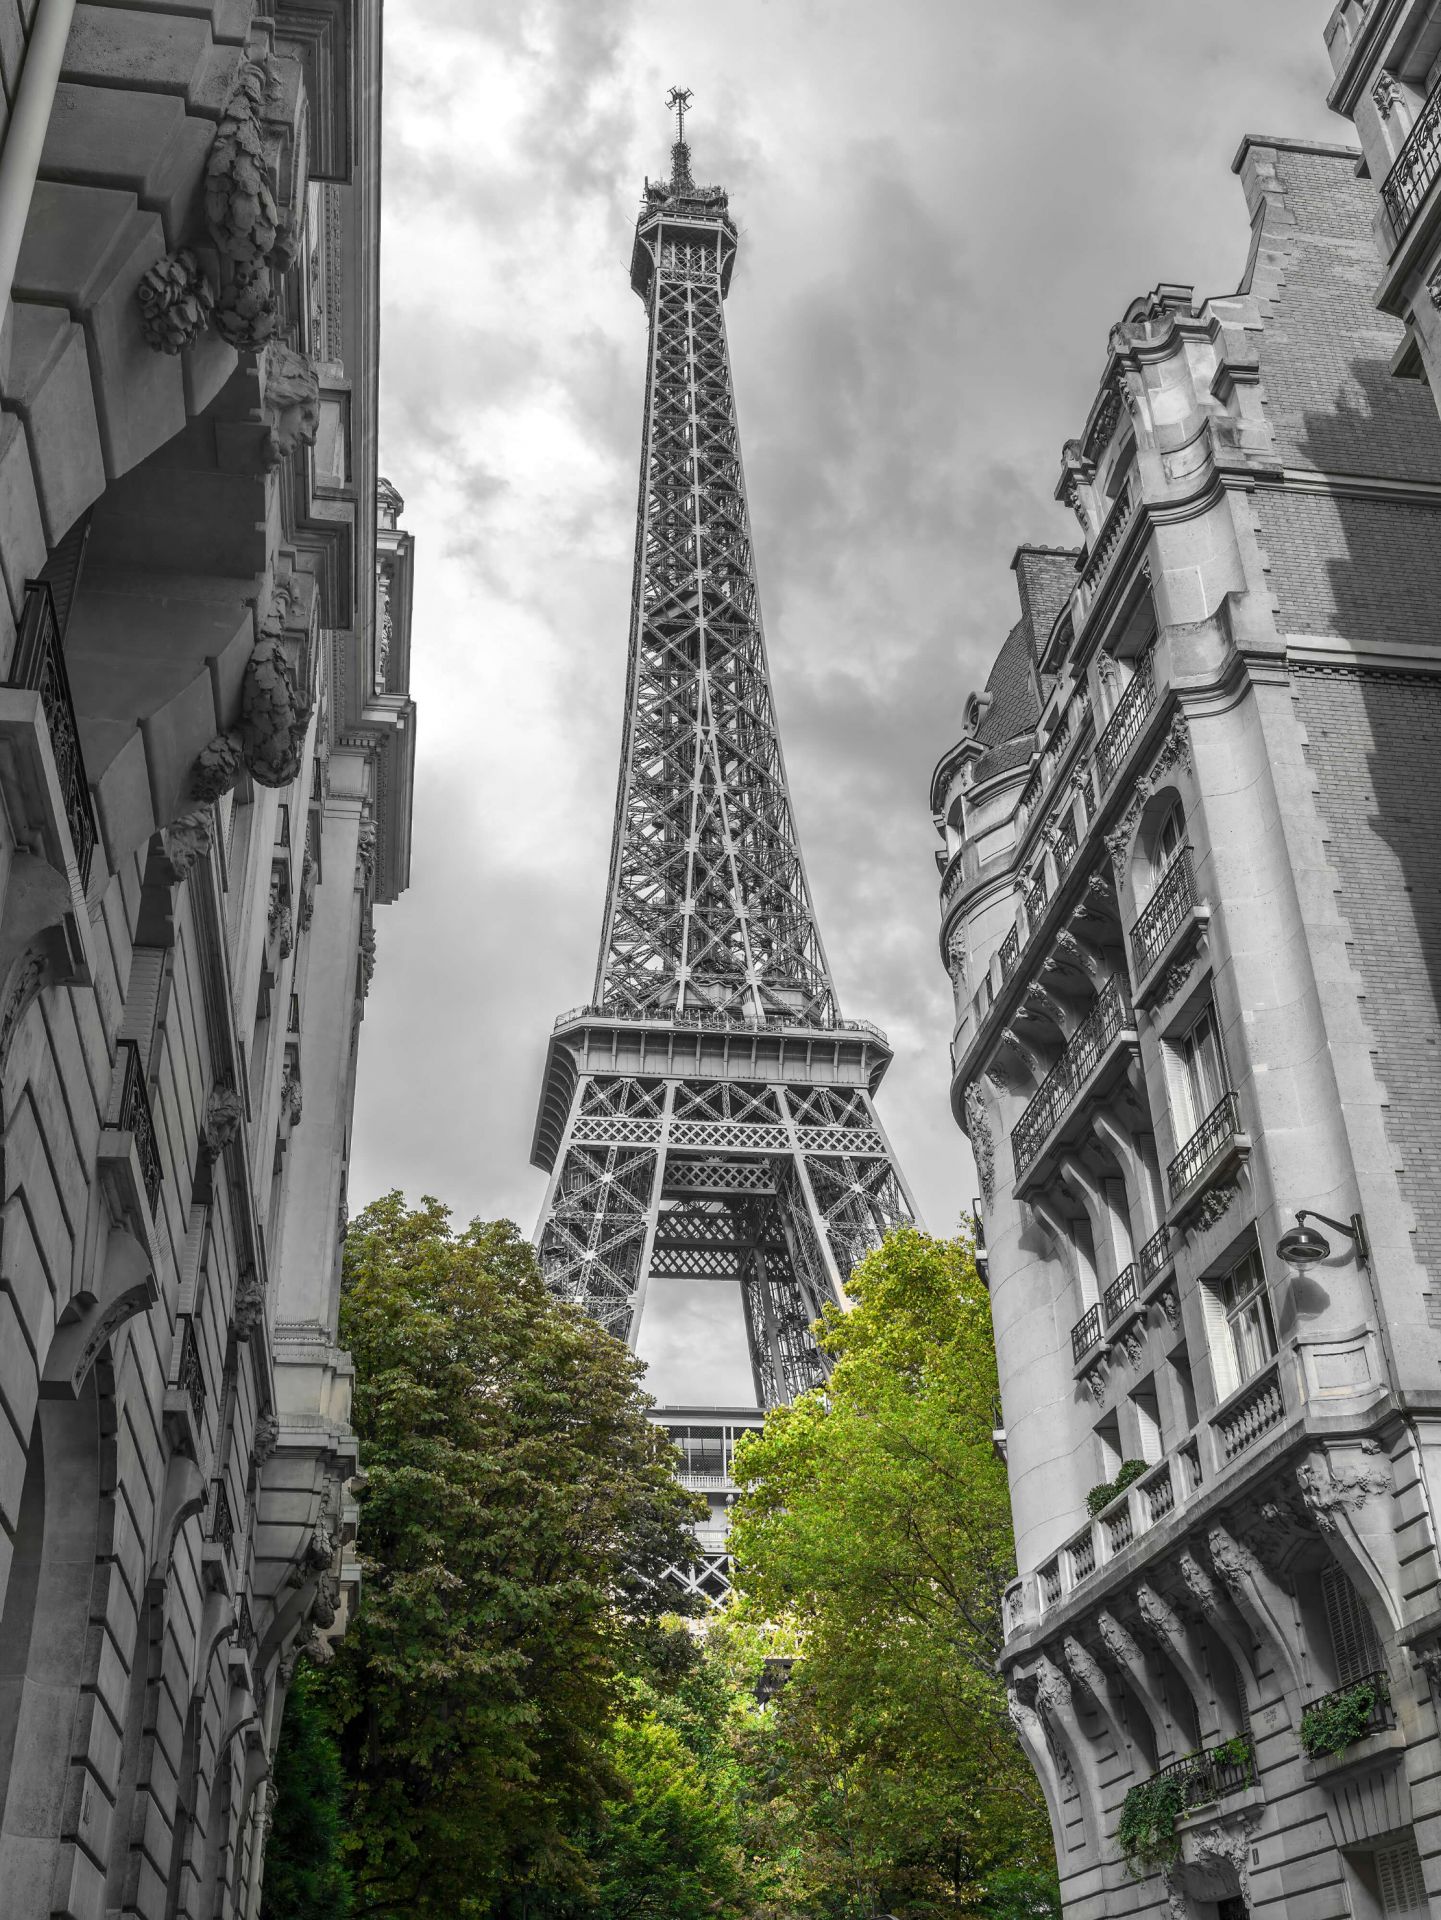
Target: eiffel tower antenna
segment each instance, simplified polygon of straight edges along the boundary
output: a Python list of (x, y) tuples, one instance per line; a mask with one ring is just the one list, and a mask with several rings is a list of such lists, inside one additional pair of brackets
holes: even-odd
[[(892, 1054), (877, 1027), (841, 1016), (811, 902), (782, 756), (763, 632), (724, 315), (738, 238), (724, 189), (696, 185), (680, 138), (669, 182), (646, 182), (630, 273), (649, 320), (641, 476), (623, 735), (605, 911), (593, 1000), (555, 1023), (531, 1155), (551, 1176), (536, 1237), (548, 1285), (635, 1346), (648, 1301), (673, 1282), (700, 1280), (732, 1289), (745, 1324), (755, 1396), (746, 1407), (659, 1408), (655, 1416), (714, 1469), (697, 1468), (714, 1508), (682, 1583), (718, 1597), (727, 1583), (724, 1536), (730, 1438), (826, 1376), (810, 1327), (827, 1301), (840, 1301), (853, 1264), (914, 1210), (871, 1101)], [(688, 91), (670, 94), (682, 134)]]
[(684, 120), (693, 96), (691, 90), (673, 86), (667, 95), (665, 105), (677, 113), (677, 143), (684, 144), (685, 139)]

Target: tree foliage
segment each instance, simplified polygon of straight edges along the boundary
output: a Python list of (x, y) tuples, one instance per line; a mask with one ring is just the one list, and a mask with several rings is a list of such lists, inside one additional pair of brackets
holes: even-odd
[(367, 1478), (359, 1539), (365, 1583), (362, 1605), (325, 1679), (347, 1783), (346, 1819), (357, 1916), (474, 1916), (523, 1911), (546, 1890), (586, 1889), (594, 1872), (576, 1838), (641, 1757), (614, 1734), (629, 1637), (675, 1597), (660, 1586), (663, 1569), (684, 1552), (694, 1501), (673, 1478), (673, 1450), (646, 1418), (638, 1364), (622, 1345), (546, 1292), (531, 1248), (508, 1221), (453, 1230), (447, 1209), (428, 1198), (414, 1212), (394, 1193), (367, 1209), (352, 1226), (346, 1246), (340, 1334), (355, 1358), (354, 1416)]
[(324, 1682), (311, 1670), (301, 1666), (288, 1695), (275, 1766), (276, 1801), (266, 1854), (261, 1920), (346, 1920), (351, 1911), (349, 1878), (340, 1859), (342, 1780), (338, 1749), (321, 1698)]
[(805, 1652), (774, 1713), (776, 1846), (795, 1860), (801, 1910), (840, 1916), (1025, 1912), (1027, 1899), (1049, 1903), (1054, 1861), (1040, 1792), (1013, 1736), (995, 1666), (1002, 1642), (1001, 1596), (1014, 1571), (1006, 1474), (992, 1447), (998, 1400), (988, 1301), (966, 1242), (942, 1243), (904, 1227), (855, 1270), (850, 1312), (827, 1309), (820, 1339), (835, 1362), (827, 1386), (768, 1416), (763, 1434), (743, 1445), (735, 1471), (747, 1490), (737, 1505), (731, 1540), (748, 1616), (793, 1623)]

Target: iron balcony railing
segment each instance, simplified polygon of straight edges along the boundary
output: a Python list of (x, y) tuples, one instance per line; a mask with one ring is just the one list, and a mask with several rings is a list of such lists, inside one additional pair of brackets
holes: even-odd
[(1047, 900), (1047, 895), (1044, 876), (1038, 873), (1033, 882), (1026, 887), (1023, 894), (1023, 901), (1027, 917), (1028, 932), (1033, 932), (1044, 910)]
[(1247, 1751), (1243, 1759), (1222, 1758), (1225, 1748), (1219, 1747), (1188, 1754), (1160, 1769), (1153, 1778), (1175, 1780), (1182, 1786), (1187, 1810), (1215, 1801), (1232, 1793), (1244, 1790), (1252, 1784), (1255, 1763), (1246, 1741)]
[(1117, 975), (1106, 981), (1092, 1010), (1073, 1035), (1061, 1057), (1025, 1109), (1011, 1134), (1015, 1169), (1018, 1179), (1030, 1167), (1047, 1135), (1069, 1109), (1110, 1044), (1135, 1021), (1127, 990)]
[(1303, 1731), (1306, 1722), (1311, 1716), (1354, 1695), (1362, 1688), (1370, 1688), (1372, 1700), (1369, 1716), (1358, 1728), (1348, 1745), (1387, 1730), (1397, 1723), (1389, 1685), (1389, 1678), (1385, 1670), (1376, 1670), (1360, 1677), (1326, 1695), (1307, 1702), (1303, 1711)]
[(161, 1162), (146, 1087), (139, 1046), (133, 1039), (123, 1039), (118, 1043), (125, 1063), (118, 1124), (120, 1130), (132, 1133), (152, 1214), (158, 1202), (162, 1176)]
[(1008, 978), (1018, 959), (1020, 948), (1019, 928), (1013, 925), (1002, 944), (999, 955), (1002, 978)]
[(1134, 1263), (1127, 1266), (1112, 1285), (1106, 1289), (1103, 1301), (1106, 1325), (1110, 1327), (1138, 1299), (1138, 1267)]
[(1069, 865), (1076, 853), (1078, 841), (1077, 825), (1073, 811), (1068, 810), (1056, 830), (1053, 852), (1058, 874), (1063, 873)]
[(1381, 186), (1382, 201), (1396, 244), (1400, 243), (1412, 225), (1441, 167), (1441, 82), (1429, 96)]
[(205, 1380), (192, 1318), (187, 1315), (183, 1322), (182, 1341), (177, 1383), (187, 1396), (198, 1432), (201, 1423), (206, 1396)]
[(87, 887), (97, 834), (82, 749), (66, 670), (52, 592), (47, 581), (28, 581), (25, 604), (9, 680), (11, 687), (38, 692), (48, 728), (82, 889)]
[(1105, 791), (1125, 761), (1155, 702), (1153, 658), (1149, 650), (1138, 663), (1135, 674), (1097, 742), (1095, 753), (1096, 773), (1099, 789)]
[(1173, 1257), (1170, 1248), (1170, 1229), (1164, 1225), (1140, 1248), (1136, 1263), (1140, 1271), (1142, 1285), (1146, 1286), (1170, 1265)]
[(247, 1594), (242, 1596), (235, 1624), (235, 1639), (239, 1646), (247, 1652), (253, 1652), (256, 1644), (256, 1635)]
[(1234, 1396), (1213, 1419), (1224, 1461), (1231, 1461), (1284, 1420), (1285, 1410), (1278, 1365), (1274, 1362), (1249, 1382), (1243, 1391)]
[(209, 1532), (209, 1539), (228, 1555), (232, 1550), (235, 1528), (225, 1480), (221, 1478), (215, 1481)]
[(1227, 1091), (1168, 1165), (1167, 1175), (1170, 1197), (1173, 1201), (1192, 1184), (1229, 1145), (1233, 1136), (1241, 1132), (1239, 1101), (1234, 1091)]
[(1073, 1327), (1071, 1336), (1074, 1363), (1078, 1365), (1088, 1352), (1099, 1343), (1102, 1331), (1101, 1308), (1093, 1305)]
[(1196, 892), (1189, 847), (1182, 847), (1167, 867), (1150, 900), (1132, 928), (1131, 941), (1135, 973), (1138, 980), (1147, 975), (1196, 904)]

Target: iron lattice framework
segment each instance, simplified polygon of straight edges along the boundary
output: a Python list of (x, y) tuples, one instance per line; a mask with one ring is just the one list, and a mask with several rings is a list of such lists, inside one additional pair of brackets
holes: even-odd
[(683, 138), (675, 143), (670, 181), (648, 185), (636, 231), (631, 281), (649, 309), (649, 357), (623, 745), (606, 906), (594, 1001), (556, 1023), (532, 1157), (552, 1174), (537, 1238), (549, 1285), (634, 1346), (649, 1288), (681, 1280), (733, 1285), (743, 1306), (758, 1410), (786, 1401), (824, 1378), (824, 1362), (809, 1329), (827, 1300), (839, 1300), (852, 1264), (912, 1210), (871, 1101), (890, 1056), (882, 1034), (865, 1023), (842, 1021), (811, 905), (778, 738), (755, 576), (723, 308), (738, 240), (723, 190), (695, 186)]

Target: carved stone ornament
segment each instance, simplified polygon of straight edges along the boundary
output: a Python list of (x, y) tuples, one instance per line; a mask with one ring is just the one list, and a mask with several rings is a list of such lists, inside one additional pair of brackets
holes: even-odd
[[(1322, 1531), (1335, 1532), (1338, 1513), (1358, 1511), (1373, 1494), (1381, 1495), (1391, 1491), (1391, 1474), (1378, 1462), (1375, 1466), (1337, 1470), (1325, 1456), (1313, 1456), (1296, 1467), (1296, 1478), (1304, 1505)], [(1380, 1447), (1375, 1441), (1362, 1443), (1361, 1452), (1379, 1457)]]
[(152, 350), (174, 355), (195, 341), (214, 317), (215, 295), (193, 249), (183, 248), (151, 265), (141, 277), (135, 293), (141, 309), (140, 327), (143, 337)]
[(316, 880), (314, 864), (307, 849), (302, 869), (297, 912), (297, 924), (300, 932), (307, 932), (311, 925), (314, 911)]
[(967, 1121), (967, 1129), (971, 1143), (983, 1200), (987, 1207), (991, 1205), (994, 1189), (995, 1146), (985, 1102), (977, 1084), (973, 1080), (965, 1089), (964, 1104)]
[(327, 1666), (332, 1662), (335, 1656), (334, 1646), (318, 1631), (312, 1631), (308, 1636), (301, 1650), (310, 1663), (317, 1666)]
[(1184, 712), (1178, 710), (1173, 717), (1169, 730), (1158, 748), (1147, 775), (1148, 786), (1153, 789), (1163, 775), (1178, 766), (1188, 772), (1192, 771), (1193, 765), (1189, 727)]
[(1377, 76), (1372, 89), (1372, 98), (1382, 120), (1388, 120), (1401, 95), (1400, 85), (1393, 74), (1383, 69)]
[(244, 1104), (241, 1094), (234, 1088), (227, 1086), (214, 1086), (208, 1096), (203, 1128), (205, 1151), (211, 1162), (218, 1160), (222, 1152), (237, 1136), (244, 1114)]
[(1154, 1589), (1143, 1582), (1136, 1587), (1135, 1596), (1139, 1610), (1148, 1627), (1160, 1638), (1179, 1641), (1182, 1633), (1181, 1623), (1174, 1611)]
[(1211, 1187), (1202, 1197), (1194, 1210), (1189, 1224), (1194, 1231), (1205, 1231), (1223, 1217), (1240, 1192), (1239, 1182), (1227, 1181)]
[(359, 937), (359, 953), (362, 981), (362, 995), (368, 995), (374, 972), (376, 957), (376, 944), (373, 924), (367, 920), (361, 927)]
[(1107, 1374), (1104, 1364), (1098, 1362), (1087, 1368), (1081, 1379), (1082, 1389), (1093, 1402), (1099, 1404), (1106, 1390)]
[(1172, 1330), (1178, 1328), (1180, 1321), (1180, 1309), (1178, 1293), (1173, 1284), (1165, 1288), (1157, 1297), (1154, 1303), (1159, 1309)]
[(1133, 799), (1116, 827), (1106, 834), (1105, 841), (1117, 879), (1118, 885), (1124, 881), (1129, 859), (1131, 843), (1144, 806), (1144, 797), (1138, 793)]
[(1411, 1647), (1411, 1656), (1414, 1664), (1419, 1671), (1423, 1672), (1433, 1692), (1441, 1694), (1441, 1641), (1434, 1639)]
[(311, 1619), (318, 1628), (327, 1629), (333, 1625), (338, 1614), (340, 1599), (340, 1581), (333, 1572), (326, 1572), (319, 1581), (311, 1611)]
[(1064, 1652), (1066, 1663), (1072, 1675), (1086, 1686), (1096, 1697), (1105, 1698), (1107, 1694), (1105, 1677), (1093, 1656), (1074, 1636), (1068, 1635), (1064, 1641)]
[(237, 727), (216, 737), (199, 755), (191, 774), (191, 789), (199, 799), (211, 800), (233, 787), (244, 767), (262, 785), (274, 788), (287, 786), (298, 774), (312, 708), (301, 695), (281, 641), (272, 635), (259, 638), (247, 663), (241, 691), (241, 711)]
[(163, 856), (176, 883), (183, 882), (198, 862), (211, 853), (213, 842), (213, 815), (209, 806), (205, 805), (184, 813), (161, 833)]
[(1182, 1577), (1196, 1602), (1206, 1612), (1213, 1612), (1219, 1603), (1220, 1597), (1209, 1575), (1191, 1552), (1182, 1552), (1178, 1564)]
[(279, 1421), (273, 1413), (265, 1413), (257, 1421), (252, 1439), (251, 1456), (252, 1465), (258, 1472), (273, 1455), (278, 1444), (279, 1432)]
[(1103, 1612), (1098, 1616), (1097, 1625), (1102, 1638), (1112, 1657), (1123, 1667), (1139, 1659), (1139, 1650), (1121, 1625), (1111, 1614)]
[(1233, 1593), (1243, 1590), (1245, 1581), (1257, 1579), (1260, 1575), (1260, 1568), (1248, 1550), (1220, 1527), (1210, 1529), (1207, 1544), (1212, 1562), (1218, 1576)]
[(265, 1290), (258, 1274), (253, 1268), (246, 1268), (237, 1285), (231, 1316), (235, 1334), (241, 1341), (248, 1340), (263, 1323), (265, 1310)]
[(295, 938), (293, 921), (289, 905), (277, 893), (272, 895), (268, 918), (271, 937), (277, 942), (279, 957), (283, 960), (293, 951)]
[(1071, 1687), (1057, 1664), (1042, 1655), (1036, 1670), (1036, 1694), (1038, 1706), (1048, 1715), (1058, 1717), (1068, 1712), (1071, 1705)]
[(954, 988), (959, 992), (963, 990), (967, 982), (967, 961), (963, 938), (960, 929), (956, 928), (952, 933), (947, 943), (946, 956), (947, 969)]
[(1177, 956), (1170, 962), (1153, 991), (1155, 1008), (1159, 1010), (1177, 996), (1190, 980), (1193, 969), (1192, 956)]
[(289, 1120), (292, 1127), (299, 1123), (302, 1111), (302, 1087), (298, 1066), (287, 1060), (283, 1069), (280, 1102), (282, 1115)]
[(357, 856), (363, 875), (365, 884), (370, 884), (374, 878), (377, 860), (377, 829), (375, 823), (367, 820), (359, 827), (357, 846)]
[(278, 202), (265, 153), (261, 117), (273, 80), (267, 61), (243, 60), (224, 102), (205, 168), (204, 216), (212, 252), (185, 246), (148, 269), (137, 288), (142, 334), (153, 350), (175, 353), (194, 342), (209, 323), (228, 345), (238, 348), (261, 346), (273, 336), (278, 318), (272, 273), (285, 269), (294, 253), (294, 234)]
[(268, 427), (264, 458), (268, 469), (277, 468), (293, 454), (300, 445), (313, 446), (318, 433), (320, 416), (319, 381), (315, 368), (305, 356), (279, 342), (273, 342), (265, 348), (264, 409)]
[(1132, 1321), (1121, 1337), (1119, 1344), (1124, 1350), (1128, 1362), (1133, 1369), (1139, 1367), (1146, 1351), (1146, 1342), (1144, 1333), (1139, 1322)]

